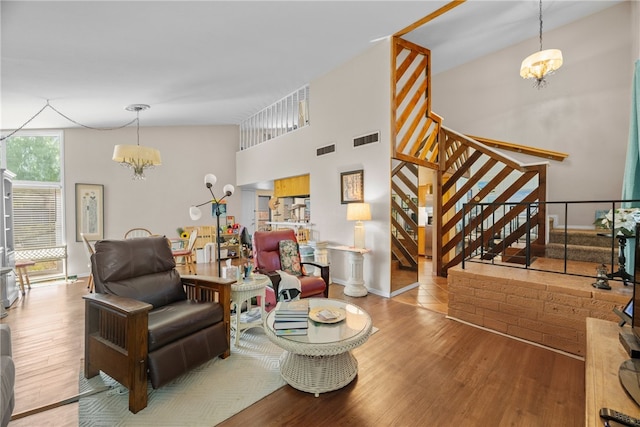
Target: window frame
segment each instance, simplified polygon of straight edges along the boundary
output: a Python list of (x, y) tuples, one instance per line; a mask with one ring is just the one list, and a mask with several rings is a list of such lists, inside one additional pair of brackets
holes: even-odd
[[(20, 188), (50, 188), (54, 190), (59, 190), (60, 194), (60, 245), (67, 245), (66, 224), (66, 207), (65, 174), (64, 133), (62, 130), (45, 129), (41, 130), (22, 130), (17, 132), (4, 140), (0, 141), (0, 168), (11, 170), (7, 168), (7, 142), (14, 137), (53, 137), (57, 138), (59, 145), (60, 167), (60, 180), (56, 182), (26, 181), (14, 179), (13, 184), (14, 192)], [(30, 276), (49, 276), (54, 275), (58, 276), (66, 274), (64, 265), (62, 261), (56, 261), (56, 269), (50, 269), (30, 272)], [(9, 131), (1, 131), (3, 137), (9, 134)], [(15, 250), (22, 250), (15, 246)], [(16, 238), (14, 233), (14, 239)]]

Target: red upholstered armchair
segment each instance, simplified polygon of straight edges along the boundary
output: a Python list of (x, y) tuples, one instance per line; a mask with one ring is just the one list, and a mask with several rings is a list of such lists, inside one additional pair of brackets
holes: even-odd
[[(283, 270), (281, 261), (280, 242), (288, 240), (297, 243), (295, 232), (290, 229), (284, 229), (275, 231), (257, 231), (253, 234), (252, 243), (254, 267), (256, 271), (269, 276), (272, 282), (276, 297), (278, 294), (278, 289), (281, 277), (275, 270)], [(313, 262), (300, 262), (301, 265), (308, 265), (319, 268), (321, 272), (320, 277), (311, 275), (302, 274), (298, 277), (301, 287), (301, 298), (314, 297), (328, 297), (329, 281), (329, 266)], [(300, 257), (299, 250), (296, 256)]]

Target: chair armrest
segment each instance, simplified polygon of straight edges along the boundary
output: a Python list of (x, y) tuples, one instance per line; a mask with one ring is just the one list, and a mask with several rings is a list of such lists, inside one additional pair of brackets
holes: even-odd
[(150, 311), (153, 307), (152, 305), (144, 302), (129, 298), (108, 294), (93, 293), (91, 294), (83, 295), (83, 299), (88, 303), (101, 306), (103, 308), (108, 308), (126, 316), (136, 315), (137, 314)]
[(328, 298), (329, 287), (329, 283), (330, 279), (329, 280), (330, 272), (329, 265), (321, 263), (308, 261), (304, 261), (300, 263), (303, 265), (310, 265), (316, 267), (320, 269), (320, 275), (324, 281), (326, 286), (324, 293), (324, 297)]
[(280, 275), (277, 271), (268, 271), (261, 269), (257, 269), (256, 272), (257, 273), (265, 275), (270, 279), (272, 286), (277, 299), (277, 297), (279, 289), (279, 285), (282, 279)]
[[(82, 296), (85, 301), (85, 351), (84, 372), (85, 378), (91, 378), (95, 376), (102, 370), (122, 384), (130, 390), (146, 389), (146, 381), (148, 341), (148, 312), (154, 308), (151, 304), (133, 299), (109, 294), (94, 293)], [(129, 399), (130, 407), (138, 410), (146, 406), (146, 392), (143, 396), (136, 392), (131, 394)], [(135, 374), (129, 375), (128, 368), (134, 369)]]
[(215, 276), (195, 275), (181, 275), (181, 279), (186, 291), (188, 298), (194, 299), (200, 301), (206, 301), (217, 302), (223, 307), (223, 320), (225, 324), (227, 340), (227, 349), (221, 357), (226, 359), (230, 354), (231, 299), (231, 285), (235, 283), (235, 279), (220, 278)]
[(10, 326), (7, 324), (0, 324), (0, 356), (12, 356), (12, 347)]

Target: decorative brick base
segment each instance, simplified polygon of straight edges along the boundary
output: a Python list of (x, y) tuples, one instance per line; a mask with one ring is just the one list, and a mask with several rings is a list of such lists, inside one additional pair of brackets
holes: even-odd
[(620, 320), (611, 310), (627, 303), (633, 292), (632, 286), (624, 287), (621, 282), (609, 281), (613, 289), (608, 291), (597, 289), (590, 285), (595, 279), (474, 263), (466, 263), (464, 271), (459, 265), (448, 270), (448, 281), (449, 297), (448, 316), (453, 318), (583, 357), (586, 352), (586, 318), (591, 317), (614, 321)]

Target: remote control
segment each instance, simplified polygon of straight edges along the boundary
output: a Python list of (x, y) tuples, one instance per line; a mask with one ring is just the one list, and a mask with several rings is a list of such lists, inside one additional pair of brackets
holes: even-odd
[(605, 420), (614, 421), (625, 426), (634, 427), (640, 427), (640, 419), (635, 418), (609, 408), (602, 408), (600, 411), (600, 417)]

